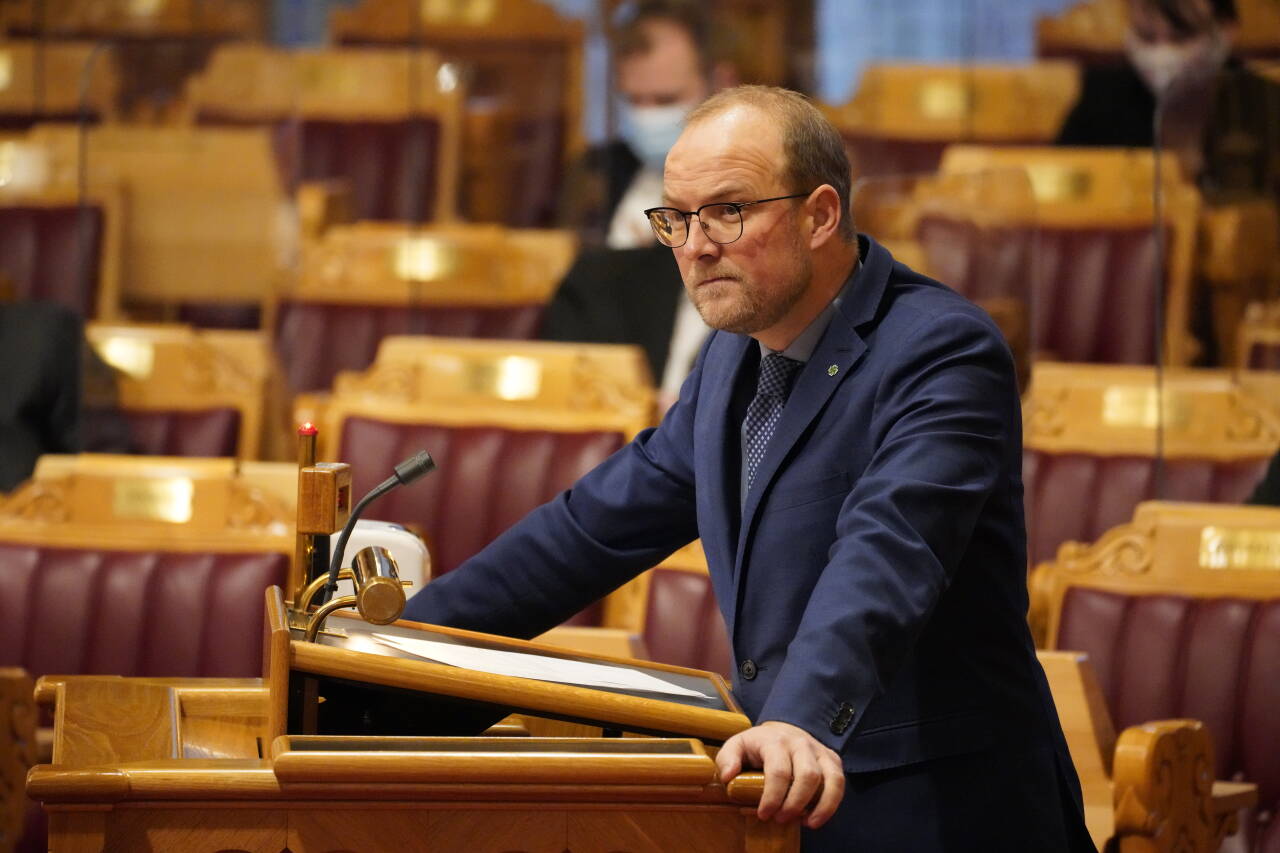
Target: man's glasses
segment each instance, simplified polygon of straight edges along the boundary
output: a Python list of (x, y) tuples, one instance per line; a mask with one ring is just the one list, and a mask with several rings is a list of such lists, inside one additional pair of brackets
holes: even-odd
[(644, 211), (659, 242), (668, 247), (677, 248), (685, 244), (689, 235), (690, 218), (696, 216), (707, 238), (718, 244), (729, 244), (739, 239), (743, 233), (742, 208), (774, 201), (807, 197), (811, 192), (801, 193), (741, 203), (727, 202), (706, 204), (693, 211), (684, 211), (669, 207), (650, 208)]

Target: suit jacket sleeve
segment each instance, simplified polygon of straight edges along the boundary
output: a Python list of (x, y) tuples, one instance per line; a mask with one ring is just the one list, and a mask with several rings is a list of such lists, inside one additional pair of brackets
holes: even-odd
[[(842, 506), (829, 559), (807, 603), (799, 628), (758, 719), (783, 721), (799, 726), (836, 751), (843, 749), (872, 700), (884, 692), (957, 570), (985, 504), (999, 490), (1003, 499), (1017, 500), (1018, 469), (1013, 464), (1019, 441), (1018, 401), (1010, 354), (992, 323), (969, 313), (958, 313), (924, 319), (905, 338), (900, 361), (882, 375), (872, 419), (876, 451)], [(846, 703), (854, 709), (853, 723), (837, 735), (830, 728), (833, 715)]]
[(702, 361), (685, 383), (681, 397), (658, 426), (645, 431), (550, 502), (539, 507), (458, 568), (430, 584), (407, 603), (404, 619), (519, 637), (531, 637), (550, 629), (697, 537), (692, 454), (692, 425)]

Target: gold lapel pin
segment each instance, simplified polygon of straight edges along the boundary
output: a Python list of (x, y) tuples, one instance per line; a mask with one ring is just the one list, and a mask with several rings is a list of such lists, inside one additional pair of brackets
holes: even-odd
[(839, 371), (839, 368), (837, 364), (832, 364), (827, 368), (827, 372), (829, 376), (836, 376)]

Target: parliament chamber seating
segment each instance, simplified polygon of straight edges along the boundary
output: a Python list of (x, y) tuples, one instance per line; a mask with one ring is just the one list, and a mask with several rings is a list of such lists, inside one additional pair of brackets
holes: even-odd
[[(1280, 443), (1280, 374), (1183, 369), (1165, 371), (1160, 392), (1154, 368), (1043, 363), (1036, 366), (1031, 386), (1023, 401), (1023, 468), (1029, 556), (1032, 564), (1052, 557), (1063, 541), (1092, 541), (1129, 518), (1137, 503), (1154, 498), (1236, 504), (1250, 495)], [(1157, 476), (1163, 476), (1164, 494), (1157, 494)]]
[[(84, 154), (83, 178), (90, 198), (116, 191), (128, 201), (120, 226), (120, 302), (128, 316), (171, 316), (179, 307), (187, 304), (260, 305), (293, 261), (298, 240), (295, 217), (275, 164), (269, 130), (256, 128), (161, 127), (115, 124), (92, 127), (83, 136), (74, 125), (36, 124), (22, 140), (46, 153), (51, 187), (76, 187)], [(107, 217), (108, 238), (112, 219)]]
[[(453, 569), (534, 508), (552, 498), (654, 421), (654, 392), (642, 351), (632, 346), (474, 340), (418, 336), (384, 338), (373, 365), (367, 371), (338, 374), (331, 394), (298, 396), (294, 420), (315, 422), (319, 429), (318, 458), (349, 463), (353, 469), (353, 495), (362, 495), (388, 476), (393, 466), (419, 449), (428, 449), (440, 467), (434, 474), (382, 498), (371, 517), (401, 523), (422, 534), (430, 550), (435, 575)], [(599, 620), (599, 607), (583, 619)]]
[(329, 31), (336, 44), (426, 47), (458, 69), (467, 98), (463, 114), (461, 173), (461, 213), (465, 220), (521, 227), (547, 226), (553, 222), (559, 187), (567, 164), (583, 146), (582, 118), (585, 32), (581, 21), (558, 14), (554, 4), (542, 0), (454, 3), (411, 0), (363, 0), (347, 7), (332, 6)]
[[(211, 51), (219, 41), (264, 38), (269, 10), (260, 0), (83, 0), (8, 0), (0, 5), (0, 34), (54, 44), (72, 41), (89, 42), (106, 47), (119, 74), (112, 111), (118, 118), (153, 123), (175, 118), (184, 80), (207, 63)], [(101, 56), (90, 67), (90, 77), (108, 74)]]
[(99, 403), (105, 410), (96, 411), (92, 401), (85, 407), (89, 430), (94, 430), (94, 417), (119, 416), (127, 425), (129, 450), (147, 455), (258, 458), (266, 447), (273, 448), (279, 443), (271, 431), (280, 425), (288, 413), (276, 408), (281, 398), (280, 377), (266, 336), (259, 332), (198, 330), (175, 325), (133, 326), (95, 323), (88, 326), (85, 334), (98, 357), (111, 368), (115, 394)]
[(1068, 62), (1043, 62), (1026, 65), (932, 65), (872, 64), (863, 72), (853, 98), (845, 105), (824, 107), (824, 112), (844, 137), (855, 175), (861, 178), (934, 172), (947, 146), (956, 143), (995, 145), (1050, 144), (1079, 93), (1078, 68)]
[[(1128, 16), (1126, 0), (1079, 0), (1057, 14), (1039, 17), (1036, 24), (1036, 52), (1039, 57), (1070, 59), (1088, 63), (1113, 64), (1124, 60)], [(1280, 7), (1272, 0), (1234, 0), (1239, 22), (1232, 30), (1232, 51), (1247, 57), (1270, 58), (1280, 57)]]
[[(0, 582), (8, 592), (0, 598), (0, 668), (20, 668), (29, 674), (104, 674), (203, 677), (260, 675), (262, 664), (263, 591), (272, 584), (283, 585), (295, 547), (292, 507), (278, 496), (288, 488), (278, 484), (296, 476), (296, 465), (256, 463), (241, 468), (234, 460), (88, 456), (42, 456), (32, 478), (0, 504)], [(39, 808), (30, 803), (25, 820), (34, 833), (19, 850), (43, 850)], [(12, 779), (9, 721), (0, 726), (5, 779)], [(9, 819), (18, 807), (6, 800), (0, 810)], [(11, 681), (22, 676), (2, 669)]]
[(200, 125), (259, 126), (271, 128), (285, 185), (341, 182), (347, 187), (356, 220), (448, 221), (455, 217), (463, 94), (458, 70), (430, 51), (384, 48), (286, 50), (253, 43), (230, 43), (216, 49), (207, 68), (188, 82), (185, 99), (190, 119)]
[(118, 186), (98, 185), (81, 202), (70, 175), (53, 173), (45, 148), (19, 139), (0, 141), (0, 275), (10, 283), (13, 298), (54, 301), (87, 318), (112, 319), (120, 314), (121, 265), (124, 203)]
[(1236, 364), (1239, 368), (1257, 370), (1280, 370), (1280, 300), (1263, 303), (1253, 303), (1249, 305), (1239, 327)]
[(1072, 542), (1059, 549), (1056, 558), (1036, 567), (1031, 577), (1031, 622), (1048, 648), (1078, 650), (1089, 654), (1112, 717), (1120, 727), (1150, 719), (1188, 716), (1203, 721), (1215, 744), (1215, 778), (1247, 780), (1258, 785), (1258, 809), (1245, 815), (1240, 849), (1260, 853), (1280, 852), (1280, 762), (1280, 717), (1275, 714), (1280, 692), (1280, 510), (1272, 508), (1149, 501), (1136, 508), (1131, 521), (1116, 526), (1090, 544)]
[(327, 389), (341, 370), (362, 370), (371, 364), (380, 342), (389, 335), (416, 334), (497, 339), (530, 339), (536, 337), (543, 309), (573, 259), (577, 244), (569, 232), (505, 228), (493, 225), (414, 226), (388, 223), (358, 223), (330, 228), (320, 238), (304, 242), (300, 274), (282, 284), (265, 311), (267, 327), (274, 330), (276, 347), (291, 391)]
[[(1162, 264), (1157, 260), (1152, 194), (1157, 168), (1150, 152), (1138, 150), (953, 146), (942, 158), (942, 175), (1009, 175), (1013, 169), (1025, 170), (1034, 202), (1028, 206), (1021, 192), (988, 196), (984, 210), (970, 213), (923, 210), (916, 226), (926, 269), (937, 268), (947, 282), (964, 294), (1025, 288), (1030, 277), (1030, 342), (1034, 357), (1073, 362), (1152, 364), (1155, 356), (1154, 310), (1158, 272), (1164, 267), (1164, 363), (1189, 365), (1199, 352), (1190, 321), (1199, 193), (1181, 178), (1175, 159), (1168, 157), (1161, 161), (1166, 253)], [(1001, 263), (988, 264), (994, 243), (999, 246)], [(989, 281), (993, 276), (1013, 278), (1009, 284)]]
[[(95, 53), (95, 45), (88, 41), (39, 42), (33, 39), (6, 39), (0, 43), (0, 100), (0, 131), (24, 130), (39, 121), (100, 121), (113, 119), (120, 85), (119, 73), (113, 52), (109, 49)], [(87, 79), (88, 87), (82, 95), (82, 76), (87, 67), (92, 72)]]

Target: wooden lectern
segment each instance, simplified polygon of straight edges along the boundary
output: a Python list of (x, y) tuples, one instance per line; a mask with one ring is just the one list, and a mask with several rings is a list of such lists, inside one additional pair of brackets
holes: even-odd
[[(264, 679), (154, 679), (84, 676), (43, 678), (36, 699), (55, 708), (53, 763), (32, 768), (27, 791), (49, 811), (51, 853), (148, 850), (199, 853), (228, 850), (273, 853), (442, 851), (560, 853), (664, 853), (679, 850), (793, 853), (799, 849), (799, 827), (759, 822), (753, 810), (764, 788), (761, 773), (745, 773), (726, 786), (719, 785), (710, 745), (750, 726), (719, 675), (629, 659), (584, 654), (553, 646), (406, 622), (379, 627), (335, 615), (312, 643), (293, 625), (279, 588), (268, 590)], [(598, 664), (652, 675), (687, 691), (678, 697), (618, 688), (595, 688), (486, 673), (433, 662), (377, 642), (373, 633)], [(626, 737), (529, 737), (528, 730), (554, 731), (556, 726), (597, 727)]]

